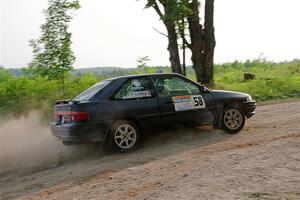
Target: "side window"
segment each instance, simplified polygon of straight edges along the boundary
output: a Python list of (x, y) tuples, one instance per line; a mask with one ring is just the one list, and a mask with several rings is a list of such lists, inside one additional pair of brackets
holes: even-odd
[(136, 78), (127, 80), (123, 85), (119, 91), (115, 94), (114, 98), (118, 100), (132, 99), (149, 98), (153, 97), (153, 91), (150, 82), (148, 78), (142, 77), (144, 78)]
[(154, 82), (157, 89), (158, 93), (160, 97), (169, 96), (173, 96), (192, 95), (196, 95), (200, 94), (200, 90), (198, 86), (197, 85), (193, 83), (178, 77), (156, 77), (155, 79), (154, 77)]

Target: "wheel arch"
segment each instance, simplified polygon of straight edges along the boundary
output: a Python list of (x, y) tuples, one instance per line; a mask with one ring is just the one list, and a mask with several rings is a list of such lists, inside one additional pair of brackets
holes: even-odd
[(224, 109), (229, 106), (236, 106), (240, 108), (241, 108), (241, 109), (245, 114), (245, 108), (243, 104), (238, 100), (234, 99), (226, 101), (223, 105), (221, 105), (217, 111), (216, 117), (213, 125), (215, 127), (213, 128), (221, 129), (222, 127), (222, 120)]
[[(243, 104), (239, 101), (228, 101), (224, 106), (222, 110), (222, 117), (221, 119), (222, 129), (226, 131), (225, 132), (232, 134), (234, 134), (240, 132), (244, 126), (245, 124), (245, 108)], [(231, 129), (225, 126), (223, 119), (224, 115), (225, 115), (225, 111), (229, 109), (233, 109), (240, 110), (242, 117), (240, 125), (235, 129)]]
[[(121, 121), (125, 121), (123, 120), (127, 121), (126, 120), (131, 122), (135, 124), (139, 130), (141, 135), (142, 131), (142, 128), (138, 120), (134, 118), (127, 117), (123, 117), (125, 118), (121, 118), (116, 120), (115, 119), (111, 126), (113, 126), (116, 122)], [(109, 131), (112, 131), (110, 129), (112, 128), (110, 126)]]
[(233, 100), (229, 100), (225, 102), (223, 106), (223, 111), (226, 107), (230, 106), (234, 106), (235, 108), (235, 106), (241, 108), (241, 109), (244, 113), (245, 115), (245, 106), (240, 102), (242, 101), (231, 99)]
[(127, 120), (132, 122), (136, 125), (139, 130), (140, 134), (142, 133), (141, 126), (138, 120), (134, 118), (126, 117), (128, 118), (124, 118), (123, 120)]
[[(110, 150), (116, 150), (122, 152), (126, 152), (136, 148), (136, 145), (138, 145), (141, 139), (141, 133), (140, 126), (137, 120), (133, 118), (118, 118), (120, 119), (115, 119), (111, 124), (110, 128), (107, 131), (107, 136), (105, 141), (104, 144), (105, 147)], [(116, 143), (114, 139), (114, 131), (117, 130), (118, 126), (124, 124), (128, 124), (130, 123), (135, 126), (133, 127), (136, 129), (137, 135), (136, 141), (133, 147), (129, 147), (129, 149), (124, 149), (119, 146)]]

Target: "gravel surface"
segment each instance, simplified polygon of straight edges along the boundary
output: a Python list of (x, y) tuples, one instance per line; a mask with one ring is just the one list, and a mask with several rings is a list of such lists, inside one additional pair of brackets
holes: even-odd
[(244, 129), (238, 135), (228, 135), (219, 130), (214, 130), (209, 127), (200, 127), (196, 129), (185, 129), (148, 135), (144, 140), (141, 148), (134, 152), (123, 154), (114, 153), (110, 154), (102, 153), (100, 148), (94, 148), (84, 149), (85, 153), (83, 157), (75, 158), (49, 166), (45, 164), (34, 168), (24, 169), (20, 168), (0, 174), (0, 199), (135, 199), (273, 199), (284, 199), (293, 200), (300, 199), (300, 99), (284, 102), (280, 101), (258, 106), (256, 115), (247, 121)]

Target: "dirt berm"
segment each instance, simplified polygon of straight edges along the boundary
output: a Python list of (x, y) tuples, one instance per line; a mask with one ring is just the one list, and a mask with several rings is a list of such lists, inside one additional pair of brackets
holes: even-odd
[[(213, 130), (209, 127), (202, 127), (195, 129), (182, 129), (175, 131), (153, 134), (145, 138), (140, 148), (134, 152), (123, 154), (116, 153), (106, 154), (101, 153), (99, 148), (89, 147), (71, 147), (72, 150), (62, 149), (58, 151), (58, 158), (52, 159), (53, 155), (49, 157), (50, 162), (44, 162), (47, 158), (47, 151), (41, 151), (40, 159), (36, 160), (37, 165), (26, 165), (26, 159), (16, 165), (7, 166), (6, 170), (0, 174), (0, 199), (121, 199), (241, 199), (275, 199), (300, 200), (300, 99), (285, 101), (277, 101), (258, 106), (256, 115), (247, 121), (245, 127), (242, 132), (236, 135), (228, 135), (219, 130)], [(57, 142), (49, 136), (49, 143)], [(61, 145), (55, 143), (55, 149)], [(31, 161), (30, 154), (26, 158)], [(45, 148), (50, 147), (44, 144)]]

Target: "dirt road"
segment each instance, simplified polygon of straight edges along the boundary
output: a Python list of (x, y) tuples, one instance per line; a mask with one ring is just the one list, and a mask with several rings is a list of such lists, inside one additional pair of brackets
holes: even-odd
[(105, 155), (96, 148), (90, 148), (84, 158), (73, 159), (53, 166), (42, 166), (29, 170), (18, 169), (0, 174), (0, 199), (135, 199), (276, 199), (300, 199), (300, 99), (287, 102), (277, 102), (267, 105), (258, 106), (256, 115), (247, 121), (246, 126), (241, 133), (234, 135), (228, 135), (219, 130), (212, 130), (209, 126), (196, 129), (181, 129), (177, 131), (159, 133), (149, 136), (143, 141), (142, 148), (134, 152), (125, 154), (116, 154)]

